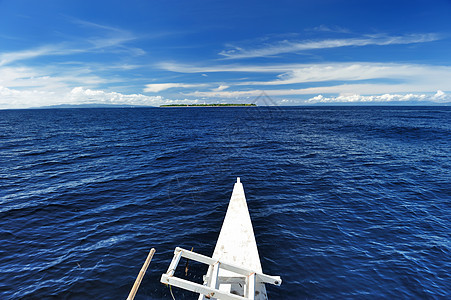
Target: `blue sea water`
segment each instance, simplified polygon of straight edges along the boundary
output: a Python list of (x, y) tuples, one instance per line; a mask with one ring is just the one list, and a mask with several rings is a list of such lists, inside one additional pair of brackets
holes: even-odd
[[(269, 299), (451, 299), (451, 107), (217, 107), (213, 108), (136, 108), (13, 110), (0, 111), (0, 299), (125, 299), (150, 249), (155, 246), (156, 252), (135, 299), (172, 299), (169, 289), (158, 281), (167, 268), (177, 245), (210, 256), (215, 245), (236, 177), (240, 177), (244, 185), (264, 273), (283, 277), (281, 287), (267, 286)], [(189, 276), (198, 282), (205, 269), (190, 262)], [(196, 295), (173, 288), (175, 299), (194, 299)]]

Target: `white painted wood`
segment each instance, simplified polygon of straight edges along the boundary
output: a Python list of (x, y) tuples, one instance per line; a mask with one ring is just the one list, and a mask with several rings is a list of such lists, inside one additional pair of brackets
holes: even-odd
[[(178, 247), (175, 248), (173, 259), (167, 272), (168, 275), (172, 276), (179, 262), (181, 257), (186, 258), (212, 266), (220, 262), (220, 270), (226, 270), (234, 273), (231, 278), (237, 278), (236, 281), (240, 278), (244, 279), (246, 277), (254, 273), (257, 277), (257, 281), (277, 285), (281, 285), (281, 278), (278, 276), (273, 276), (265, 274), (249, 269), (236, 265), (212, 258), (206, 256), (189, 250)], [(230, 276), (223, 276), (219, 275), (219, 278), (230, 278)]]
[(168, 268), (167, 273), (170, 277), (171, 276), (173, 275), (178, 264), (180, 260), (182, 254), (182, 250), (180, 248), (176, 248), (174, 252), (174, 256), (172, 261), (171, 262), (170, 266)]
[(177, 277), (173, 277), (166, 275), (168, 274), (163, 274), (160, 281), (163, 283), (182, 288), (196, 293), (200, 293), (205, 295), (209, 295), (209, 297), (214, 298), (228, 300), (243, 300), (247, 299), (247, 298), (232, 294), (228, 293), (203, 285), (186, 280)]
[(248, 299), (253, 300), (255, 299), (255, 294), (256, 276), (254, 272), (253, 274), (249, 275), (248, 280), (247, 289), (246, 293), (247, 292)]
[(212, 258), (213, 257), (227, 263), (233, 264), (248, 269), (254, 270), (262, 274), (262, 270), (252, 224), (247, 205), (243, 186), (239, 178), (237, 178), (223, 223)]
[(209, 286), (214, 289), (217, 289), (218, 287), (218, 278), (220, 262), (218, 262), (213, 265), (213, 271), (211, 275), (211, 282)]
[[(224, 220), (213, 254), (213, 258), (220, 260), (224, 263), (232, 264), (255, 272), (262, 273), (262, 270), (257, 245), (247, 204), (243, 185), (238, 177), (233, 190), (232, 194)], [(265, 286), (262, 282), (257, 282), (255, 288), (257, 300), (267, 299)], [(220, 270), (219, 276), (228, 277), (235, 277), (240, 275), (229, 271), (225, 267)], [(244, 295), (244, 290), (242, 290), (240, 284), (232, 284), (230, 288), (231, 292), (237, 292)]]

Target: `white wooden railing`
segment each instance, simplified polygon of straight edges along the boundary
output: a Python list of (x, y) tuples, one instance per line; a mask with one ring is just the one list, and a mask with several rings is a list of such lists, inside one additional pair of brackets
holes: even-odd
[[(194, 252), (177, 247), (174, 252), (174, 256), (166, 273), (161, 276), (161, 282), (168, 285), (178, 287), (197, 293), (204, 295), (207, 298), (214, 298), (223, 300), (244, 299), (254, 299), (255, 289), (256, 283), (268, 283), (279, 286), (283, 280), (278, 276), (272, 276), (268, 275), (220, 261)], [(209, 279), (206, 285), (203, 285), (173, 276), (181, 257), (185, 257), (185, 258), (209, 265), (210, 269)], [(219, 282), (232, 282), (237, 280), (241, 280), (246, 283), (245, 296), (240, 296), (226, 291), (218, 290)], [(218, 277), (220, 268), (234, 273), (238, 275), (233, 277)]]

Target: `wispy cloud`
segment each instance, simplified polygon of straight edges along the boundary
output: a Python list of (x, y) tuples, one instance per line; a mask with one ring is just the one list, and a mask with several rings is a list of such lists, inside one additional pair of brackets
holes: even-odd
[(91, 45), (86, 45), (70, 43), (51, 44), (29, 49), (9, 52), (0, 53), (0, 66), (8, 65), (18, 61), (28, 60), (46, 56), (67, 56), (77, 54), (100, 51), (100, 50), (109, 48), (114, 52), (126, 52), (133, 55), (141, 55), (145, 53), (144, 51), (138, 48), (130, 47), (126, 47), (122, 45), (128, 39), (118, 38), (107, 38), (105, 39), (92, 40)]
[(334, 63), (314, 64), (298, 65), (290, 67), (291, 69), (277, 76), (277, 80), (240, 82), (239, 85), (282, 85), (315, 82), (340, 81), (379, 80), (389, 80), (399, 82), (435, 83), (439, 85), (448, 86), (451, 73), (451, 67), (447, 66), (439, 66), (412, 64), (388, 63), (379, 63), (354, 62), (350, 63)]
[(95, 75), (89, 68), (83, 67), (66, 67), (62, 70), (51, 66), (45, 67), (8, 67), (0, 67), (0, 85), (5, 87), (23, 89), (21, 90), (28, 89), (40, 90), (55, 91), (61, 88), (66, 89), (79, 85), (90, 86), (115, 82), (116, 79), (108, 79)]
[(232, 64), (212, 65), (180, 64), (182, 63), (168, 62), (162, 62), (155, 65), (158, 68), (169, 71), (173, 72), (182, 73), (202, 73), (203, 75), (207, 75), (207, 73), (228, 72), (244, 72), (267, 73), (280, 73), (285, 72), (291, 70), (299, 64), (289, 64), (257, 65)]
[(246, 49), (241, 47), (235, 47), (232, 49), (220, 51), (222, 52), (218, 53), (226, 59), (238, 59), (262, 57), (266, 57), (289, 53), (296, 53), (309, 50), (325, 49), (354, 46), (383, 45), (410, 44), (417, 43), (422, 43), (435, 41), (441, 39), (438, 34), (431, 33), (427, 34), (414, 34), (401, 36), (373, 35), (367, 35), (360, 38), (336, 39), (331, 39), (312, 41), (292, 41), (286, 40), (264, 45), (256, 48), (250, 48)]
[(348, 29), (340, 26), (334, 25), (327, 25), (323, 24), (321, 25), (320, 25), (311, 29), (306, 29), (306, 31), (326, 32), (339, 33), (350, 33), (352, 32)]
[(24, 50), (9, 52), (4, 53), (0, 53), (0, 67), (17, 61), (35, 58), (43, 56), (54, 55), (60, 55), (64, 53), (68, 53), (68, 50), (61, 45), (48, 45), (35, 48)]
[(93, 51), (97, 49), (116, 48), (126, 50), (136, 55), (140, 55), (145, 53), (145, 51), (139, 48), (134, 47), (126, 46), (126, 43), (135, 40), (139, 38), (139, 37), (130, 31), (119, 28), (96, 23), (78, 19), (71, 18), (73, 23), (77, 24), (81, 26), (86, 27), (91, 31), (97, 30), (99, 32), (98, 35), (91, 34), (91, 36), (84, 39), (93, 46), (89, 47), (85, 51)]
[(128, 42), (138, 39), (139, 38), (130, 31), (76, 19), (72, 19), (73, 23), (86, 27), (98, 29), (97, 35), (91, 32), (89, 36), (67, 38), (67, 40), (52, 44), (48, 44), (37, 47), (15, 51), (0, 53), (0, 66), (7, 65), (19, 61), (28, 60), (46, 56), (66, 56), (84, 53), (93, 53), (101, 51), (120, 52), (126, 52), (131, 55), (135, 56), (144, 54), (146, 52), (139, 48), (127, 46)]
[(388, 63), (351, 62), (347, 63), (333, 63), (307, 64), (290, 64), (258, 65), (235, 64), (223, 65), (202, 66), (171, 63), (163, 63), (158, 66), (165, 70), (183, 73), (240, 72), (253, 73), (273, 73), (273, 79), (262, 81), (253, 81), (235, 80), (232, 82), (223, 83), (232, 86), (271, 86), (309, 83), (314, 82), (328, 84), (327, 82), (346, 81), (350, 83), (363, 80), (386, 81), (391, 81), (392, 86), (398, 84), (411, 84), (413, 89), (419, 86), (425, 87), (429, 86), (428, 90), (446, 89), (450, 85), (451, 71), (451, 66), (444, 66), (413, 64)]
[(207, 84), (196, 84), (176, 83), (159, 83), (155, 84), (147, 84), (145, 90), (144, 88), (144, 92), (152, 92), (154, 93), (163, 91), (168, 89), (175, 88), (186, 88), (205, 87), (209, 85)]
[(76, 18), (70, 16), (66, 16), (66, 18), (72, 22), (72, 23), (77, 24), (90, 29), (97, 29), (109, 31), (114, 32), (122, 33), (125, 31), (124, 30), (117, 27), (110, 26), (102, 24)]

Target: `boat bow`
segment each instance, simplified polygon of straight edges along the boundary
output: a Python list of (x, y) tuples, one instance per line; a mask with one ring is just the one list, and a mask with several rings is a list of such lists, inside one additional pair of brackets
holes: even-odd
[[(208, 257), (180, 248), (176, 248), (173, 259), (166, 273), (161, 276), (161, 283), (177, 286), (200, 294), (198, 300), (209, 299), (267, 299), (265, 283), (280, 285), (281, 281), (280, 277), (263, 274), (251, 220), (242, 183), (238, 177), (233, 190), (226, 214), (212, 257)], [(184, 280), (173, 276), (181, 257), (185, 257), (209, 265), (207, 273), (204, 277), (203, 285)]]

